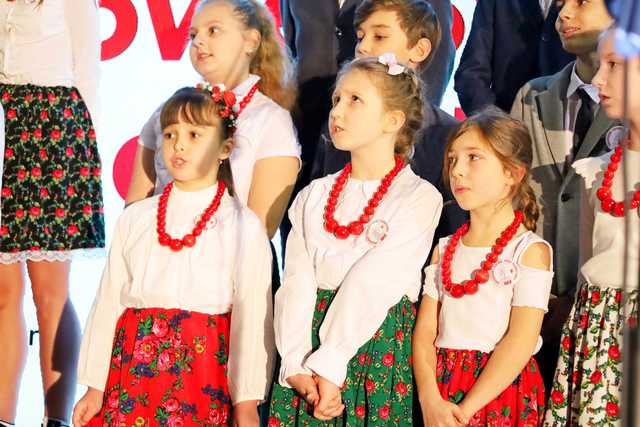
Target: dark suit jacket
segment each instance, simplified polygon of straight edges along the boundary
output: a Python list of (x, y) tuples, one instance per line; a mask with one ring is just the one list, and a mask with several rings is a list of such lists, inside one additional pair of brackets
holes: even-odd
[[(541, 213), (538, 223), (537, 232), (554, 247), (554, 294), (565, 295), (575, 289), (579, 264), (578, 238), (579, 234), (580, 186), (580, 178), (572, 167), (565, 167), (565, 147), (567, 134), (564, 128), (565, 104), (567, 91), (574, 63), (572, 62), (555, 75), (541, 77), (528, 82), (518, 93), (512, 109), (512, 116), (524, 122), (530, 132), (533, 143), (533, 157), (531, 185), (537, 197)], [(602, 155), (608, 150), (605, 139), (608, 129), (619, 123), (608, 118), (603, 109), (598, 107), (594, 120), (579, 148), (574, 160)]]
[(467, 115), (488, 105), (495, 105), (506, 111), (510, 111), (516, 93), (526, 82), (537, 77), (555, 73), (574, 58), (563, 50), (559, 37), (554, 26), (558, 14), (558, 10), (554, 1), (545, 20), (538, 0), (478, 0), (469, 37), (455, 75), (455, 88), (462, 107)]
[[(425, 109), (425, 123), (420, 142), (415, 145), (415, 151), (410, 164), (413, 170), (417, 175), (433, 184), (443, 195), (444, 203), (442, 214), (434, 239), (434, 245), (437, 244), (437, 239), (451, 234), (468, 219), (468, 214), (459, 208), (449, 189), (445, 184), (442, 175), (442, 171), (444, 159), (444, 149), (450, 133), (458, 125), (458, 121), (437, 107), (429, 104)], [(318, 151), (312, 169), (311, 179), (319, 178), (338, 171), (344, 167), (350, 160), (349, 152), (336, 149), (331, 142), (327, 131), (318, 145)]]
[[(337, 72), (341, 64), (353, 57), (357, 41), (353, 22), (356, 8), (362, 0), (346, 0), (340, 9), (337, 0), (281, 0), (281, 16), (286, 41), (297, 63), (297, 75), (299, 83), (298, 109), (294, 113), (294, 119), (302, 146), (302, 159), (306, 166), (303, 170), (300, 179), (302, 186), (308, 182), (309, 167), (314, 157), (315, 148), (330, 109), (330, 96)], [(455, 53), (455, 48), (451, 34), (452, 17), (450, 0), (430, 0), (438, 16), (442, 28), (443, 38), (430, 65), (425, 71), (423, 78), (427, 85), (429, 100), (439, 105), (452, 72)]]

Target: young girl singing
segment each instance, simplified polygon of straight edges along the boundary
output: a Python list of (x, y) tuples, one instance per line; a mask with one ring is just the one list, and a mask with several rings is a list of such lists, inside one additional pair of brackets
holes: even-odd
[[(634, 56), (628, 60), (628, 130), (618, 127), (608, 134), (607, 143), (616, 148), (606, 155), (577, 161), (572, 166), (583, 179), (584, 190), (582, 194), (580, 246), (581, 262), (579, 285), (571, 313), (563, 329), (559, 359), (544, 426), (622, 426), (620, 403), (623, 379), (622, 358), (623, 330), (626, 322), (631, 328), (637, 325), (640, 224), (638, 206), (640, 202), (640, 101), (636, 95), (640, 87), (640, 57)], [(625, 83), (624, 59), (614, 49), (615, 29), (606, 35), (600, 44), (600, 68), (593, 81), (600, 94), (601, 104), (610, 118), (624, 119)], [(625, 174), (628, 181), (627, 192), (624, 186)], [(629, 229), (624, 228), (628, 219)]]
[(276, 341), (282, 361), (278, 384), (274, 385), (269, 422), (270, 426), (293, 425), (343, 425), (410, 424), (412, 420), (413, 377), (411, 367), (411, 335), (415, 320), (414, 304), (419, 294), (421, 269), (428, 255), (442, 205), (442, 198), (433, 186), (413, 173), (406, 163), (411, 154), (416, 135), (421, 126), (423, 101), (420, 82), (415, 72), (397, 63), (392, 54), (376, 58), (357, 59), (344, 67), (338, 76), (330, 118), (330, 134), (335, 147), (351, 152), (351, 162), (342, 171), (314, 181), (299, 193), (289, 213), (293, 229), (288, 237), (283, 287), (276, 295), (275, 321)]
[[(238, 199), (254, 211), (266, 226), (269, 237), (273, 237), (284, 214), (300, 165), (300, 150), (289, 111), (295, 99), (290, 60), (281, 44), (271, 14), (265, 6), (255, 0), (202, 0), (197, 8), (190, 27), (190, 57), (195, 70), (211, 85), (224, 84), (238, 99), (238, 129), (234, 136), (235, 148), (230, 159)], [(127, 198), (128, 203), (159, 193), (171, 178), (162, 157), (162, 136), (158, 109), (142, 129), (131, 184)]]
[(233, 93), (214, 87), (210, 93), (208, 89), (185, 88), (179, 91), (164, 104), (160, 117), (163, 133), (162, 156), (172, 179), (160, 195), (136, 203), (127, 208), (117, 223), (109, 258), (83, 338), (79, 366), (79, 382), (88, 386), (88, 391), (76, 406), (73, 419), (75, 426), (132, 425), (223, 425), (258, 426), (257, 404), (264, 399), (271, 373), (271, 359), (274, 351), (270, 302), (271, 256), (263, 225), (255, 215), (235, 198), (229, 163), (231, 136), (236, 124), (235, 99)]
[(551, 247), (534, 233), (538, 210), (533, 193), (528, 183), (532, 156), (530, 135), (521, 123), (498, 111), (490, 110), (468, 118), (452, 136), (445, 151), (444, 174), (459, 205), (470, 212), (470, 222), (459, 228), (453, 235), (441, 240), (434, 252), (432, 265), (426, 268), (424, 291), (414, 337), (414, 365), (419, 397), (426, 426), (535, 426), (541, 421), (544, 403), (543, 383), (533, 356), (541, 346), (540, 328), (547, 306), (552, 279)]

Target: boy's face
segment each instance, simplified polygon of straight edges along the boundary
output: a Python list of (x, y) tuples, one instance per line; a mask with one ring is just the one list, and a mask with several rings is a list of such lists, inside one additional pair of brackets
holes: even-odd
[(428, 56), (430, 49), (425, 54), (420, 52), (419, 43), (412, 47), (409, 46), (409, 41), (405, 32), (402, 28), (396, 12), (391, 10), (378, 10), (366, 18), (356, 30), (358, 42), (355, 49), (355, 54), (356, 58), (379, 56), (385, 53), (394, 53), (399, 63), (403, 63), (414, 69)]
[(558, 31), (563, 47), (567, 52), (578, 55), (593, 53), (597, 51), (598, 41), (598, 36), (612, 24), (613, 20), (609, 13), (603, 0), (558, 0), (557, 2), (559, 13), (556, 23), (556, 30)]

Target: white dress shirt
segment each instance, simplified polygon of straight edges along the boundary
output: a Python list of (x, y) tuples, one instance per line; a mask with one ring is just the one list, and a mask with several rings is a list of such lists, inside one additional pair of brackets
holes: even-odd
[[(338, 173), (314, 181), (299, 193), (289, 211), (292, 228), (288, 238), (283, 284), (276, 294), (274, 320), (277, 346), (282, 359), (279, 383), (289, 388), (286, 378), (296, 374), (314, 372), (337, 385), (342, 385), (346, 377), (347, 365), (360, 347), (370, 340), (386, 318), (388, 311), (406, 295), (412, 301), (416, 301), (421, 287), (421, 270), (427, 258), (442, 208), (442, 196), (432, 185), (415, 175), (408, 165), (397, 176), (362, 235), (340, 240), (323, 229), (323, 213), (328, 196)], [(339, 223), (346, 224), (358, 218), (381, 182), (349, 179), (340, 197), (334, 216)], [(318, 289), (338, 290), (320, 328), (320, 347), (312, 353), (311, 328)], [(381, 240), (383, 225), (387, 225), (386, 237)]]
[[(271, 157), (295, 157), (300, 159), (301, 150), (297, 140), (295, 129), (289, 112), (284, 109), (259, 91), (256, 91), (251, 101), (240, 115), (237, 122), (237, 129), (234, 135), (234, 145), (230, 158), (230, 163), (232, 171), (235, 190), (238, 198), (242, 203), (247, 204), (250, 189), (253, 176), (253, 171), (256, 161)], [(159, 194), (167, 183), (172, 180), (163, 161), (161, 148), (163, 141), (163, 136), (159, 118), (162, 105), (151, 117), (142, 129), (139, 140), (140, 144), (155, 152), (154, 160), (156, 176), (155, 193)], [(259, 80), (258, 76), (250, 74), (249, 78), (232, 90), (239, 102)]]
[[(640, 209), (626, 211), (626, 217), (616, 217), (603, 211), (596, 193), (601, 186), (605, 171), (613, 151), (602, 156), (583, 159), (575, 162), (573, 166), (577, 173), (582, 176), (587, 196), (581, 198), (580, 223), (581, 232), (580, 245), (580, 255), (582, 265), (580, 271), (581, 281), (587, 281), (590, 285), (605, 288), (623, 288), (625, 282), (624, 261), (626, 256), (628, 268), (626, 278), (628, 289), (637, 289), (640, 259)], [(627, 202), (640, 181), (640, 151), (625, 150), (619, 167), (615, 174), (611, 189), (614, 200)], [(631, 191), (624, 192), (624, 174), (627, 174)], [(629, 220), (629, 233), (625, 232), (625, 219)], [(627, 251), (625, 249), (625, 242), (628, 242)]]
[[(522, 255), (531, 244), (543, 242), (551, 249), (550, 245), (534, 233), (529, 231), (511, 240), (505, 247), (498, 261), (511, 260), (517, 273), (510, 284), (495, 281), (494, 270), (490, 271), (490, 279), (485, 283), (479, 285), (477, 293), (456, 299), (443, 289), (440, 264), (429, 265), (425, 270), (424, 294), (440, 302), (438, 321), (438, 334), (435, 345), (439, 348), (480, 351), (490, 353), (507, 332), (512, 307), (520, 306), (538, 308), (546, 312), (552, 283), (553, 271), (540, 270), (523, 265), (520, 261)], [(491, 247), (468, 247), (460, 239), (452, 260), (451, 277), (453, 282), (460, 283), (469, 279), (491, 250)], [(451, 236), (440, 240), (438, 248), (441, 258)], [(542, 344), (540, 336), (534, 354), (538, 351)]]
[(20, 85), (27, 84), (42, 86), (58, 86), (77, 87), (92, 116), (97, 118), (97, 87), (99, 74), (100, 45), (97, 7), (94, 0), (44, 0), (40, 6), (37, 1), (24, 0), (0, 1), (0, 83)]
[[(218, 210), (194, 246), (175, 253), (157, 242), (156, 215), (159, 196), (145, 199), (128, 207), (118, 220), (109, 256), (83, 337), (78, 368), (78, 382), (102, 391), (106, 387), (115, 328), (118, 318), (127, 307), (142, 308), (148, 307), (177, 308), (209, 314), (222, 314), (231, 311), (230, 343), (228, 369), (229, 391), (233, 402), (264, 399), (268, 390), (274, 353), (271, 298), (271, 252), (263, 225), (250, 210), (225, 193)], [(196, 192), (184, 192), (174, 187), (169, 198), (167, 210), (166, 229), (171, 236), (183, 236), (192, 230), (198, 218), (214, 197), (217, 187), (212, 187)]]
[(573, 145), (574, 132), (576, 124), (578, 113), (582, 105), (582, 101), (577, 92), (578, 89), (583, 89), (588, 95), (591, 101), (594, 105), (593, 111), (595, 116), (598, 110), (600, 101), (598, 89), (594, 85), (585, 83), (581, 79), (578, 75), (574, 64), (571, 75), (570, 81), (567, 90), (566, 104), (564, 120), (565, 140), (565, 157), (567, 166), (571, 165), (574, 153), (572, 153)]

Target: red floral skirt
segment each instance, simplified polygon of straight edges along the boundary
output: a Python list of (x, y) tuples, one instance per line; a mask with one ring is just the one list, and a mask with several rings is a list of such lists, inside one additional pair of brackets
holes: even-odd
[[(532, 357), (517, 378), (502, 393), (474, 415), (468, 426), (497, 427), (534, 427), (540, 425), (544, 414), (544, 385), (536, 362)], [(438, 349), (437, 356), (437, 380), (441, 396), (445, 399), (455, 403), (460, 403), (479, 377), (491, 354), (478, 351), (443, 349)]]
[(131, 426), (226, 426), (231, 424), (231, 404), (228, 389), (226, 371), (231, 313), (211, 315), (177, 309), (148, 308), (144, 309), (134, 309), (128, 308), (121, 316), (117, 323), (109, 373), (106, 385), (102, 410), (87, 425), (92, 427)]

